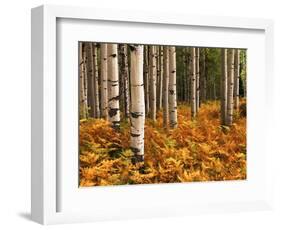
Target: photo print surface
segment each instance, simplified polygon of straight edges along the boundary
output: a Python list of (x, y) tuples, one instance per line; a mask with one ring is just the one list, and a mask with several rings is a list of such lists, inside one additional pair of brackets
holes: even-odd
[(172, 46), (156, 45), (122, 44), (87, 42), (79, 42), (79, 136), (79, 187), (116, 185), (171, 183), (238, 180), (246, 180), (246, 111), (247, 49)]

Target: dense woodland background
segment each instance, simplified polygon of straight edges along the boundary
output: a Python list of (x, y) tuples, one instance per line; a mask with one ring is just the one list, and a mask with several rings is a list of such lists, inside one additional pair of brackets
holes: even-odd
[(246, 179), (246, 50), (239, 49), (157, 46), (153, 45), (112, 44), (85, 42), (79, 42), (80, 88), (80, 186), (127, 184), (221, 180)]

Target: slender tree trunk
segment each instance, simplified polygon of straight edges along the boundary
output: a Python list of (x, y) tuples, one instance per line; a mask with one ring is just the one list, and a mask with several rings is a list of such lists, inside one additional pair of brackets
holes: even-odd
[(246, 52), (242, 52), (244, 53), (243, 58), (244, 62), (243, 65), (244, 79), (243, 81), (244, 85), (243, 83), (244, 89), (244, 96), (246, 99), (247, 93), (247, 78), (246, 80), (247, 72), (247, 63)]
[(132, 161), (133, 163), (142, 162), (144, 159), (144, 134), (145, 112), (144, 92), (143, 79), (143, 45), (137, 45), (133, 46), (131, 45), (131, 92), (132, 96), (131, 101), (131, 134), (130, 139), (131, 137), (130, 145), (132, 150), (134, 154)]
[(227, 63), (228, 69), (227, 73), (228, 75), (227, 79), (228, 83), (227, 88), (227, 114), (226, 125), (230, 126), (231, 124), (232, 126), (233, 118), (233, 102), (234, 76), (234, 49), (229, 49), (228, 52)]
[(157, 107), (158, 109), (162, 109), (162, 98), (163, 78), (163, 50), (162, 46), (159, 46), (158, 56), (157, 60), (158, 60), (157, 68), (158, 66), (157, 74), (158, 72), (158, 78), (157, 95)]
[(96, 118), (100, 118), (100, 111), (99, 94), (99, 74), (98, 69), (97, 52), (97, 48), (96, 44), (92, 43), (93, 57), (93, 64), (94, 70), (93, 68), (94, 80), (94, 90), (95, 98), (94, 96), (95, 110), (95, 116)]
[(87, 65), (87, 75), (88, 85), (87, 83), (88, 89), (88, 94), (87, 92), (88, 98), (88, 103), (90, 108), (90, 112), (89, 113), (90, 117), (94, 118), (96, 117), (95, 108), (95, 96), (94, 77), (94, 69), (93, 56), (93, 52), (92, 48), (91, 43), (86, 43), (86, 47)]
[(177, 98), (176, 79), (176, 51), (175, 47), (169, 47), (169, 119), (170, 127), (172, 128), (176, 128), (177, 126)]
[(150, 46), (149, 52), (150, 50), (150, 60), (149, 58), (150, 64), (149, 63), (150, 70), (150, 118), (154, 121), (156, 121), (156, 79), (157, 75), (156, 70), (156, 51), (155, 46)]
[(79, 95), (79, 104), (80, 114), (80, 118), (83, 119), (87, 118), (87, 99), (86, 99), (84, 90), (85, 90), (84, 86), (85, 86), (84, 82), (85, 80), (84, 63), (82, 47), (82, 43), (80, 41), (79, 46), (79, 65), (80, 63), (79, 70), (80, 79), (79, 86), (80, 90)]
[(191, 62), (190, 60), (191, 68), (191, 90), (190, 88), (191, 96), (191, 115), (193, 119), (196, 116), (197, 112), (196, 105), (197, 107), (196, 100), (196, 53), (195, 49), (197, 48), (192, 47), (191, 50)]
[(228, 73), (227, 68), (227, 49), (221, 49), (221, 82), (220, 87), (221, 91), (220, 95), (221, 103), (221, 123), (222, 125), (226, 125), (227, 111), (227, 88), (228, 84), (227, 73)]
[(239, 108), (239, 81), (240, 75), (239, 77), (240, 72), (239, 68), (240, 62), (240, 53), (239, 49), (235, 49), (234, 66), (234, 109), (238, 110)]
[(105, 44), (101, 44), (101, 84), (102, 82), (101, 89), (101, 111), (102, 117), (108, 120), (108, 91), (107, 86), (108, 82), (107, 67), (107, 44), (103, 43)]
[(112, 124), (113, 128), (118, 129), (119, 129), (120, 125), (120, 118), (119, 97), (120, 99), (119, 92), (119, 82), (118, 69), (117, 48), (117, 44), (108, 44), (108, 96), (109, 99), (108, 104), (108, 108), (109, 120)]
[(206, 100), (206, 48), (202, 48), (201, 51), (201, 63), (202, 63), (200, 67), (201, 67), (201, 71), (199, 72), (201, 72), (200, 81), (200, 94), (201, 102), (205, 102)]
[(149, 104), (150, 100), (149, 93), (149, 62), (149, 57), (148, 46), (145, 46), (144, 49), (144, 77), (145, 93), (145, 109), (147, 116), (149, 113), (149, 108), (150, 110)]
[(186, 55), (185, 53), (186, 59), (186, 77), (185, 75), (186, 81), (186, 98), (187, 96), (186, 101), (187, 99), (188, 104), (190, 104), (191, 94), (190, 95), (191, 89), (190, 91), (191, 87), (191, 77), (190, 79), (191, 73), (190, 75), (191, 69), (191, 65), (190, 61), (191, 57), (189, 50), (189, 48), (186, 48), (185, 51)]
[(126, 118), (129, 118), (130, 114), (130, 108), (129, 85), (129, 81), (128, 62), (128, 56), (127, 45), (122, 44), (121, 46), (120, 44), (121, 64), (121, 71), (122, 77), (121, 77), (123, 85), (123, 90), (122, 90), (124, 101), (124, 113)]
[(163, 53), (163, 126), (164, 128), (168, 128), (169, 112), (169, 104), (168, 100), (169, 90), (169, 54), (168, 47), (166, 46), (164, 46)]
[(200, 63), (199, 65), (200, 57), (199, 59), (200, 55), (200, 49), (198, 48), (195, 49), (196, 53), (196, 110), (198, 114), (200, 103)]
[(84, 78), (84, 93), (86, 109), (87, 119), (89, 115), (88, 108), (88, 86), (87, 69), (87, 65), (86, 48), (85, 43), (82, 43), (82, 58), (83, 63), (82, 68), (83, 66), (82, 70)]

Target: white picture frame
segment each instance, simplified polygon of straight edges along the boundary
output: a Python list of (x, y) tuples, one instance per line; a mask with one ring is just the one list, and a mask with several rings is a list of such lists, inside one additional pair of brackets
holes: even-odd
[[(272, 190), (270, 137), (272, 128), (271, 120), (271, 112), (274, 104), (272, 87), (274, 83), (273, 72), (273, 21), (264, 19), (257, 19), (222, 17), (167, 14), (156, 12), (146, 12), (111, 10), (61, 6), (45, 5), (32, 9), (32, 178), (31, 211), (33, 220), (42, 224), (51, 224), (90, 221), (118, 219), (183, 215), (195, 213), (258, 210), (270, 209), (272, 205)], [(75, 52), (64, 54), (70, 57), (69, 62), (60, 62), (59, 52), (66, 52), (60, 46), (69, 42), (69, 48), (79, 39), (92, 39), (92, 31), (88, 27), (94, 28), (95, 22), (105, 34), (92, 41), (121, 42), (132, 42), (148, 44), (174, 44), (186, 45), (177, 35), (173, 38), (164, 35), (170, 30), (178, 30), (179, 35), (188, 31), (191, 36), (189, 45), (206, 46), (206, 35), (203, 40), (198, 39), (198, 33), (214, 33), (209, 38), (213, 47), (236, 47), (249, 48), (249, 66), (258, 65), (256, 70), (249, 68), (249, 75), (248, 124), (250, 152), (256, 153), (249, 156), (250, 167), (249, 176), (246, 181), (234, 182), (219, 182), (151, 185), (112, 186), (107, 188), (79, 189), (75, 177), (78, 171), (66, 171), (75, 168), (75, 152), (71, 152), (69, 159), (65, 158), (65, 154), (58, 156), (60, 141), (75, 140), (75, 123), (67, 131), (70, 135), (67, 140), (58, 138), (58, 131), (60, 126), (60, 132), (66, 132), (59, 117), (58, 100), (62, 89), (58, 83), (57, 76), (61, 74), (60, 65), (65, 66), (77, 59)], [(138, 26), (134, 36), (106, 38), (109, 34), (101, 26), (109, 26), (114, 31), (115, 26), (128, 31)], [(77, 87), (78, 82), (73, 81), (66, 84), (68, 88), (63, 88), (63, 92), (69, 92), (69, 96), (74, 98), (72, 104), (61, 113), (68, 112), (75, 113), (75, 92), (69, 90)], [(142, 199), (138, 202), (130, 202), (135, 194), (140, 194), (148, 200), (146, 205)], [(138, 31), (143, 33), (150, 27), (148, 36), (137, 36)], [(98, 197), (92, 206), (89, 201), (90, 195)], [(160, 41), (156, 34), (161, 33), (164, 38)], [(253, 126), (263, 119), (266, 121), (261, 125)], [(256, 57), (257, 48), (260, 48), (260, 57)], [(76, 75), (75, 69), (71, 69), (69, 74)], [(64, 182), (63, 176), (69, 175), (69, 179)], [(202, 198), (206, 193), (214, 196)], [(181, 200), (187, 194), (192, 197)], [(257, 76), (254, 82), (250, 75)], [(74, 36), (78, 32), (80, 37)], [(241, 33), (245, 39), (241, 40)], [(152, 31), (158, 28), (157, 33)], [(263, 173), (259, 172), (262, 166)], [(71, 116), (74, 120), (76, 115)], [(264, 155), (259, 154), (262, 150)], [(259, 99), (259, 104), (255, 103)], [(264, 139), (264, 143), (259, 142)], [(225, 35), (225, 41), (222, 40)], [(67, 122), (71, 121), (70, 117)]]

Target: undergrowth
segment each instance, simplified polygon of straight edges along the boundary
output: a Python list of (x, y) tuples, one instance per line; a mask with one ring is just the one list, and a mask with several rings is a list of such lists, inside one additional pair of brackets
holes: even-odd
[(156, 123), (146, 117), (145, 132), (145, 162), (134, 165), (131, 162), (132, 153), (129, 146), (130, 132), (130, 126), (126, 121), (122, 122), (120, 131), (118, 132), (111, 128), (108, 122), (102, 119), (90, 119), (80, 121), (80, 186), (116, 185), (129, 184), (144, 184), (161, 183), (207, 181), (236, 180), (246, 179), (246, 118), (242, 115), (238, 113), (234, 114), (234, 123), (231, 127), (221, 126), (220, 123), (219, 102), (209, 102), (202, 105), (197, 118), (191, 120), (190, 107), (183, 105), (178, 105), (178, 128), (171, 130), (165, 130), (162, 126), (162, 112), (158, 112)]

